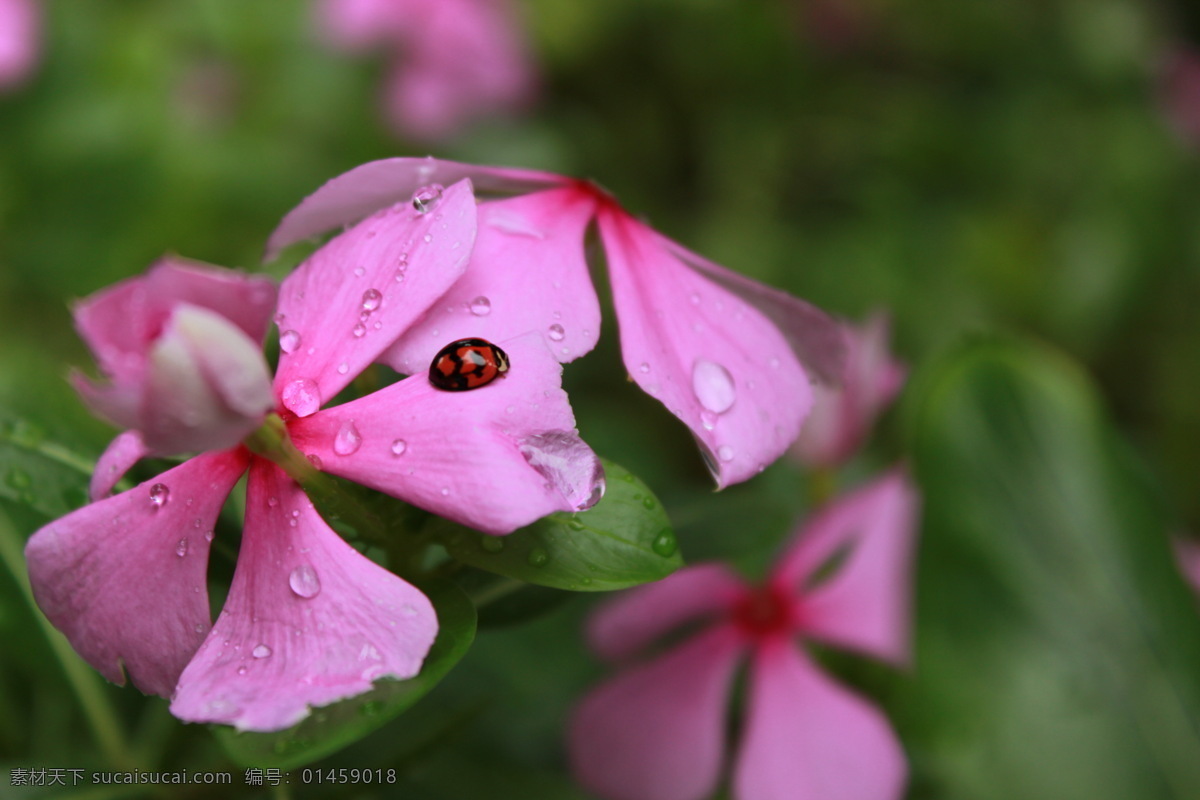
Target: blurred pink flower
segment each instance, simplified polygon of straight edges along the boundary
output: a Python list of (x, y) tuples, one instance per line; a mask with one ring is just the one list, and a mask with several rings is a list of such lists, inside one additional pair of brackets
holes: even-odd
[[(740, 800), (893, 800), (903, 793), (907, 769), (901, 747), (884, 716), (870, 704), (822, 674), (796, 637), (847, 648), (903, 666), (909, 659), (909, 580), (917, 502), (915, 491), (898, 470), (834, 503), (803, 527), (763, 587), (750, 587), (721, 563), (689, 567), (657, 583), (628, 591), (599, 609), (588, 626), (589, 643), (604, 659), (626, 665), (623, 671), (585, 696), (572, 715), (568, 732), (568, 752), (574, 773), (586, 789), (608, 800), (699, 800), (717, 789), (726, 750), (726, 708), (733, 678), (744, 655), (750, 657), (747, 715), (732, 770), (732, 797)], [(655, 655), (655, 642), (674, 633), (685, 635)]]
[[(92, 492), (100, 499), (35, 532), (25, 551), (37, 604), (83, 657), (110, 680), (122, 684), (126, 673), (141, 690), (172, 698), (171, 712), (188, 721), (225, 723), (250, 731), (291, 727), (314, 708), (366, 691), (377, 677), (409, 678), (417, 673), (438, 629), (435, 611), (419, 590), (357, 553), (325, 523), (297, 484), (278, 467), (240, 446), (206, 452), (120, 495), (104, 496), (147, 449), (135, 431), (119, 435), (102, 458)], [(382, 210), (331, 240), (284, 281), (277, 305), (281, 352), (272, 398), (295, 445), (324, 471), (347, 477), (483, 531), (503, 534), (556, 510), (579, 510), (596, 501), (603, 490), (603, 472), (595, 455), (577, 436), (557, 363), (537, 333), (500, 340), (512, 361), (505, 377), (475, 391), (447, 392), (434, 388), (423, 372), (356, 400), (320, 409), (424, 313), (466, 271), (476, 231), (476, 207), (469, 182), (462, 181), (416, 209), (409, 201)], [(175, 265), (158, 266), (146, 278), (120, 285), (81, 306), (80, 327), (106, 366), (144, 346), (170, 336), (179, 292), (165, 301), (160, 283), (176, 288), (182, 280)], [(246, 518), (236, 571), (225, 606), (214, 625), (209, 616), (206, 568), (214, 528), (225, 498), (248, 468)], [(186, 338), (204, 357), (189, 360), (204, 377), (221, 361), (216, 347)], [(240, 322), (252, 332), (266, 328), (270, 303)], [(154, 397), (168, 405), (176, 399), (166, 383)], [(175, 389), (190, 399), (191, 382), (181, 378)], [(215, 286), (229, 276), (213, 272), (202, 285)], [(231, 299), (226, 309), (236, 315), (247, 308)]]
[(1200, 147), (1200, 54), (1190, 47), (1178, 46), (1164, 57), (1158, 71), (1158, 84), (1159, 100), (1164, 115), (1178, 137), (1186, 144), (1192, 147)]
[[(752, 477), (785, 452), (798, 435), (812, 402), (811, 382), (840, 380), (845, 346), (838, 324), (813, 306), (705, 260), (663, 236), (621, 208), (612, 197), (591, 183), (542, 172), (474, 166), (430, 159), (397, 158), (367, 163), (328, 182), (287, 215), (269, 241), (268, 253), (327, 230), (353, 222), (416, 192), (437, 196), (441, 186), (469, 176), (479, 191), (502, 196), (479, 204), (479, 233), (467, 273), (380, 358), (404, 374), (427, 364), (438, 343), (465, 334), (498, 341), (530, 330), (539, 332), (558, 360), (566, 363), (589, 352), (597, 343), (601, 324), (599, 303), (590, 277), (583, 241), (594, 222), (606, 254), (624, 362), (631, 380), (690, 427), (720, 488)], [(515, 306), (526, 310), (521, 316), (506, 313)]]
[(321, 33), (332, 46), (354, 53), (376, 47), (389, 50), (391, 62), (383, 99), (391, 125), (400, 133), (416, 139), (431, 141), (448, 138), (461, 130), (467, 123), (486, 116), (519, 110), (531, 102), (537, 81), (514, 9), (507, 0), (322, 0), (317, 9)]
[(1200, 541), (1193, 537), (1181, 537), (1175, 538), (1173, 544), (1176, 561), (1182, 574), (1196, 593), (1200, 596)]
[(36, 64), (39, 56), (41, 31), (41, 10), (36, 0), (0, 0), (0, 91), (25, 83)]
[(811, 466), (830, 467), (837, 466), (852, 457), (865, 441), (877, 417), (892, 401), (904, 383), (907, 370), (889, 355), (890, 326), (886, 316), (876, 313), (861, 326), (842, 324), (846, 345), (846, 363), (841, 385), (835, 386), (815, 386), (813, 408), (791, 453), (799, 460)]

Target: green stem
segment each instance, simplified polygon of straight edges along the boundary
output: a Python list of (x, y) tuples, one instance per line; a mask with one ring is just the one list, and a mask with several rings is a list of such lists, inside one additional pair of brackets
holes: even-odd
[(119, 769), (128, 770), (137, 768), (114, 709), (105, 695), (103, 686), (94, 671), (76, 655), (67, 639), (56, 630), (39, 610), (33, 597), (23, 559), (21, 542), (15, 529), (4, 514), (0, 514), (0, 558), (13, 576), (62, 667), (69, 683), (79, 700), (96, 742), (102, 751), (108, 763)]

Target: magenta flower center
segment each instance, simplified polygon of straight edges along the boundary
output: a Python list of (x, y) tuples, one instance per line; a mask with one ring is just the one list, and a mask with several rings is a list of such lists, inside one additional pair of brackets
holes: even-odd
[(750, 637), (759, 638), (788, 633), (796, 628), (797, 619), (790, 596), (778, 587), (771, 585), (767, 585), (749, 592), (737, 602), (733, 610), (733, 619), (740, 629)]

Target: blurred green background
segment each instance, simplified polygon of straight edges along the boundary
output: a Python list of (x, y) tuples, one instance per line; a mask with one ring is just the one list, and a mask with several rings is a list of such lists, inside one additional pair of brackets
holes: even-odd
[[(1188, 41), (1189, 21), (1168, 5), (1130, 0), (753, 0), (522, 0), (521, 5), (543, 81), (541, 100), (523, 117), (487, 120), (437, 147), (398, 140), (383, 124), (378, 102), (384, 59), (339, 57), (318, 44), (308, 4), (258, 0), (47, 2), (42, 63), (29, 84), (0, 95), (0, 409), (13, 435), (53, 442), (93, 459), (114, 432), (89, 416), (62, 378), (91, 360), (71, 328), (69, 301), (139, 272), (164, 252), (256, 270), (265, 239), (283, 214), (326, 179), (367, 160), (405, 154), (541, 168), (595, 179), (667, 235), (720, 262), (854, 319), (880, 307), (893, 314), (896, 350), (915, 375), (868, 451), (838, 478), (847, 486), (907, 457), (925, 494), (914, 671), (905, 675), (847, 658), (830, 658), (832, 668), (887, 708), (911, 756), (911, 798), (1190, 798), (1200, 796), (1200, 617), (1170, 558), (1169, 537), (1200, 530), (1200, 325), (1200, 145), (1173, 128), (1163, 94), (1162, 65)], [(164, 701), (107, 685), (64, 653), (26, 601), (18, 578), (20, 542), (48, 518), (19, 497), (47, 490), (0, 463), (0, 557), (0, 797), (166, 797), (153, 787), (9, 788), (11, 768), (231, 769), (238, 797), (584, 798), (565, 772), (559, 728), (573, 698), (603, 674), (583, 650), (577, 626), (595, 598), (575, 597), (523, 626), (484, 629), (462, 666), (408, 714), (319, 766), (397, 769), (401, 783), (388, 789), (320, 786), (250, 787), (207, 730), (173, 721)], [(804, 512), (805, 470), (781, 462), (750, 483), (715, 494), (685, 429), (624, 381), (609, 315), (601, 348), (565, 375), (585, 440), (650, 483), (671, 513), (686, 559), (728, 558), (753, 575)], [(856, 11), (836, 36), (827, 16), (837, 6)], [(96, 731), (96, 702), (120, 737)], [(209, 797), (203, 786), (169, 795)]]

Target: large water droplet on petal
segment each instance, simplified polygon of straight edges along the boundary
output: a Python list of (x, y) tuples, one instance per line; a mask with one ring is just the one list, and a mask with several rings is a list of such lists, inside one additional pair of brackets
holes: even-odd
[(160, 483), (156, 483), (149, 489), (149, 498), (152, 505), (156, 508), (160, 508), (166, 505), (170, 497), (170, 489), (164, 484)]
[(605, 489), (604, 469), (598, 457), (573, 431), (553, 430), (527, 436), (519, 444), (520, 451), (528, 463), (565, 497), (575, 510), (585, 510), (595, 505), (603, 496)]
[(335, 436), (333, 444), (333, 449), (336, 454), (343, 456), (354, 454), (361, 446), (363, 438), (351, 419), (342, 424)]
[(372, 288), (365, 291), (362, 296), (362, 301), (361, 305), (364, 312), (373, 312), (379, 308), (382, 300), (382, 294), (376, 289)]
[(391, 453), (395, 456), (399, 456), (404, 454), (407, 449), (407, 443), (402, 439), (395, 439), (390, 446)]
[(718, 414), (728, 411), (736, 401), (736, 390), (732, 377), (726, 368), (714, 362), (701, 359), (695, 362), (692, 376), (693, 390), (701, 405), (709, 411)]
[(321, 590), (320, 580), (314, 567), (309, 564), (302, 564), (293, 569), (289, 575), (289, 586), (296, 595), (305, 599), (310, 599), (316, 596)]
[(255, 658), (258, 659), (266, 658), (272, 655), (272, 651), (270, 647), (264, 644), (260, 644), (253, 648), (251, 655)]
[(297, 331), (288, 329), (280, 335), (279, 344), (282, 352), (290, 354), (299, 348), (301, 341), (301, 336)]
[(287, 383), (282, 392), (282, 402), (285, 407), (299, 417), (306, 417), (316, 412), (320, 407), (322, 400), (319, 388), (313, 380), (306, 378), (300, 378)]
[(441, 199), (444, 189), (442, 185), (434, 183), (418, 189), (412, 196), (412, 207), (420, 214), (425, 214), (434, 208)]
[(491, 310), (491, 301), (485, 296), (478, 296), (471, 301), (468, 306), (471, 313), (476, 316), (487, 316)]

